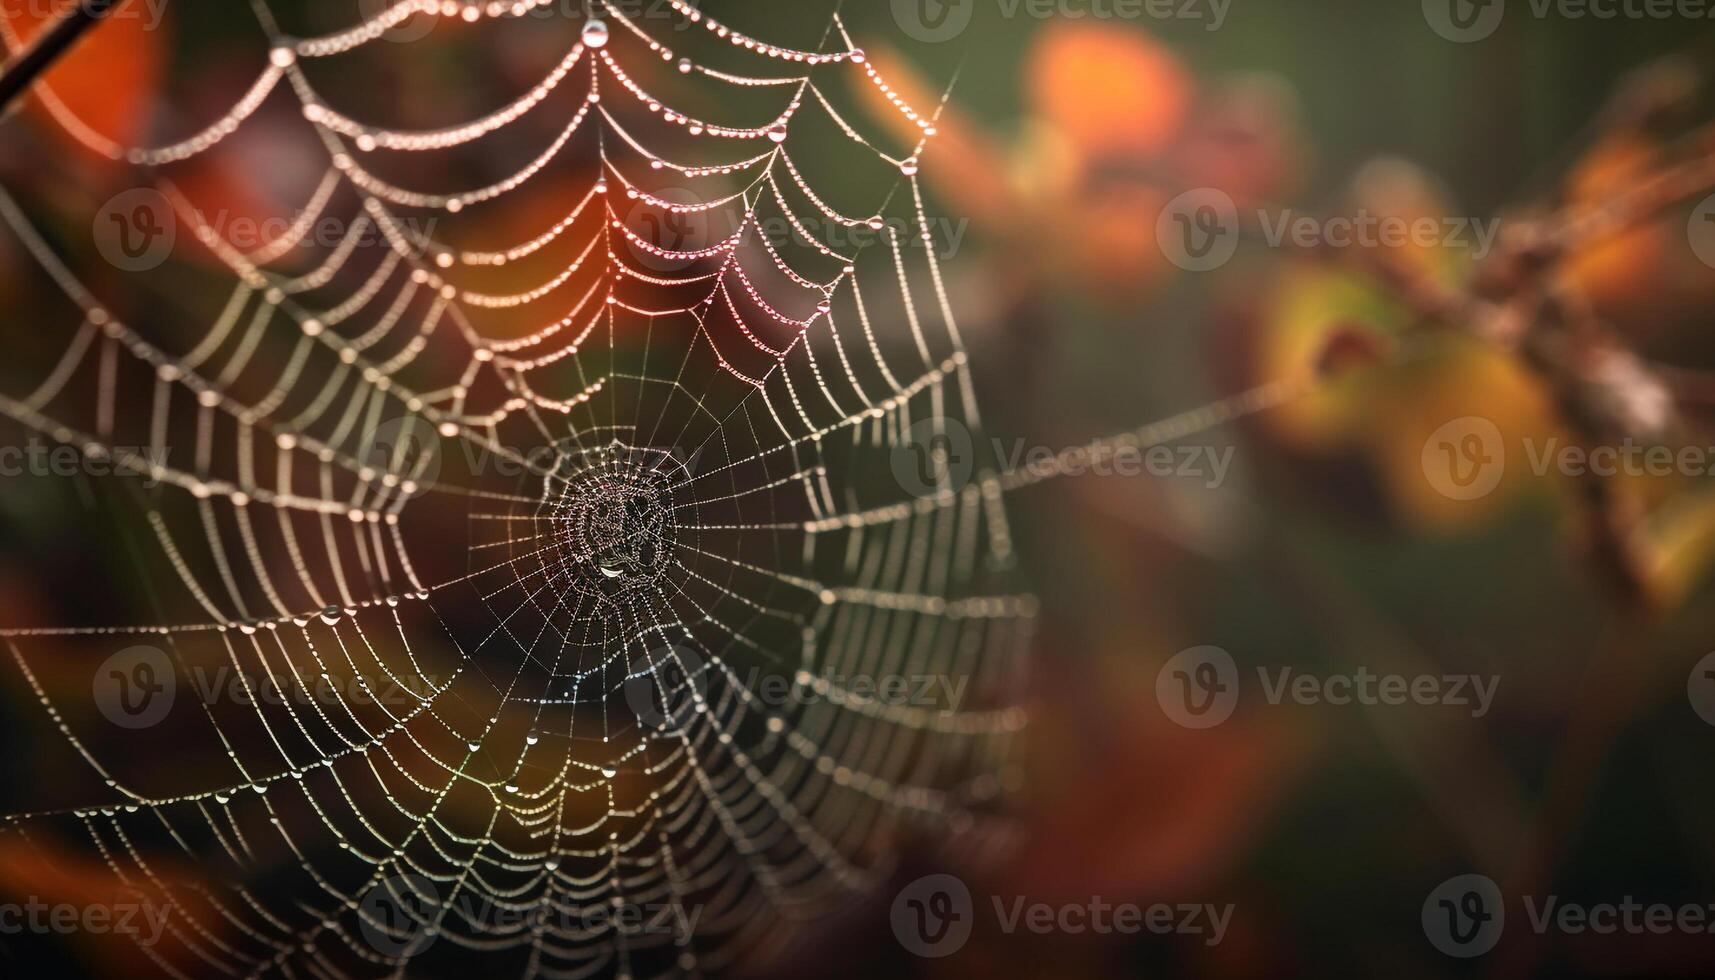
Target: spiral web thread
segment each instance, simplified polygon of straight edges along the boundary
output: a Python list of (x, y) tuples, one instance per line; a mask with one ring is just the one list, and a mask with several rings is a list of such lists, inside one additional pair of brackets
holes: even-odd
[[(13, 194), (0, 187), (0, 217), (81, 320), (25, 390), (0, 394), (0, 414), (133, 478), (115, 506), (142, 515), (131, 547), (160, 619), (149, 625), (4, 630), (9, 657), (50, 723), (95, 775), (99, 800), (9, 815), (4, 834), (47, 853), (92, 854), (118, 885), (170, 907), (162, 939), (140, 950), (168, 975), (415, 975), (478, 953), (484, 968), (555, 977), (712, 972), (787, 935), (775, 923), (818, 915), (875, 884), (905, 831), (982, 841), (983, 815), (1014, 781), (1019, 670), (1036, 604), (1016, 586), (1000, 476), (990, 460), (967, 481), (928, 453), (915, 491), (893, 477), (899, 449), (980, 425), (965, 355), (932, 248), (912, 148), (890, 157), (839, 112), (823, 86), (839, 72), (890, 93), (835, 15), (818, 51), (795, 51), (746, 36), (677, 0), (671, 26), (598, 3), (569, 22), (564, 60), (520, 98), (471, 123), (422, 133), (371, 126), (343, 115), (313, 70), (368, 50), (414, 17), (506, 22), (546, 5), (406, 1), (336, 35), (293, 39), (256, 3), (271, 53), (228, 114), (183, 140), (155, 148), (119, 147), (79, 120), (44, 84), (35, 97), (92, 152), (140, 168), (226, 279), (219, 310), (159, 332), (125, 322)], [(283, 236), (248, 251), (228, 243), (173, 176), (285, 102), (327, 155), (328, 171)], [(44, 673), (44, 663), (91, 664), (132, 642), (161, 650), (181, 698), (164, 722), (122, 736)], [(547, 117), (560, 132), (513, 174), (464, 192), (410, 190), (410, 157), (477, 151), (518, 122)], [(584, 190), (573, 210), (541, 213), (536, 236), (472, 251), (436, 238), (414, 216), (471, 219), (565, 169)], [(882, 199), (848, 214), (799, 169), (792, 137), (813, 127), (889, 177)], [(322, 699), (185, 698), (192, 677), (228, 668), (249, 687), (332, 690)], [(697, 112), (766, 96), (774, 115), (738, 125), (675, 110), (643, 84), (703, 90)], [(942, 680), (930, 698), (884, 698), (853, 679)], [(310, 239), (316, 221), (345, 211), (348, 233), (330, 248)], [(700, 43), (744, 71), (695, 62), (660, 39)], [(651, 148), (650, 128), (695, 149), (700, 163)], [(790, 223), (790, 242), (754, 233), (763, 214)], [(928, 141), (934, 116), (891, 99)]]

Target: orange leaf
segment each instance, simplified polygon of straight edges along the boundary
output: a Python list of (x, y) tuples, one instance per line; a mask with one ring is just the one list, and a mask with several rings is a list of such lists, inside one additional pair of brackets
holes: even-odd
[(1044, 30), (1031, 55), (1025, 71), (1027, 93), (1036, 114), (1060, 130), (1087, 159), (1116, 155), (1148, 156), (1160, 153), (1179, 132), (1188, 110), (1193, 85), (1182, 65), (1165, 47), (1143, 33), (1089, 24), (1061, 23)]

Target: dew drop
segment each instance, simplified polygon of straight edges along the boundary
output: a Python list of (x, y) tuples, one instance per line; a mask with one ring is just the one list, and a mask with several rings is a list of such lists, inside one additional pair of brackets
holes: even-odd
[(606, 23), (600, 19), (592, 18), (584, 26), (582, 30), (582, 40), (585, 45), (592, 48), (602, 48), (609, 42), (610, 33)]

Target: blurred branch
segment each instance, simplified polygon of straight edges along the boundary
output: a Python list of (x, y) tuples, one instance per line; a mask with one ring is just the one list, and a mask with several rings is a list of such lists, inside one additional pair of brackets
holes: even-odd
[[(1359, 255), (1364, 269), (1414, 312), (1413, 330), (1455, 330), (1514, 351), (1550, 392), (1562, 423), (1584, 447), (1626, 439), (1656, 442), (1682, 425), (1681, 408), (1715, 397), (1715, 375), (1647, 362), (1601, 318), (1561, 269), (1580, 250), (1659, 219), (1671, 209), (1715, 190), (1715, 126), (1705, 125), (1683, 139), (1680, 157), (1595, 205), (1566, 205), (1538, 220), (1515, 226), (1465, 289), (1449, 288), (1405, 263), (1366, 250)], [(1553, 758), (1535, 827), (1521, 863), (1509, 877), (1509, 891), (1531, 893), (1552, 884), (1555, 868), (1578, 829), (1619, 736), (1642, 704), (1656, 674), (1635, 656), (1656, 610), (1637, 535), (1643, 517), (1639, 503), (1603, 478), (1587, 473), (1577, 485), (1592, 560), (1621, 603), (1591, 663), (1585, 666), (1579, 700)], [(1608, 131), (1642, 127), (1685, 98), (1687, 79), (1682, 62), (1661, 71), (1643, 73), (1615, 99), (1601, 127)], [(1494, 961), (1496, 976), (1526, 975), (1540, 966), (1544, 951), (1538, 937), (1526, 937)]]
[[(1413, 330), (1454, 330), (1514, 351), (1551, 394), (1562, 422), (1581, 445), (1591, 446), (1626, 440), (1655, 443), (1682, 426), (1680, 395), (1688, 385), (1684, 373), (1669, 374), (1638, 356), (1560, 275), (1563, 263), (1578, 250), (1660, 218), (1667, 210), (1715, 190), (1715, 126), (1704, 126), (1681, 143), (1690, 149), (1679, 159), (1594, 206), (1568, 206), (1531, 222), (1515, 225), (1466, 288), (1453, 288), (1436, 281), (1419, 268), (1373, 250), (1357, 250), (1355, 262), (1413, 312)], [(1636, 502), (1617, 492), (1611, 482), (1590, 473), (1578, 485), (1592, 561), (1623, 605), (1641, 610), (1649, 605), (1651, 592), (1635, 536), (1642, 517)], [(1633, 92), (1622, 102), (1645, 114), (1657, 112), (1661, 103)], [(1630, 124), (1643, 125), (1642, 115)]]
[(74, 45), (76, 41), (125, 0), (79, 0), (76, 6), (39, 33), (0, 69), (0, 113), (4, 113), (24, 91)]

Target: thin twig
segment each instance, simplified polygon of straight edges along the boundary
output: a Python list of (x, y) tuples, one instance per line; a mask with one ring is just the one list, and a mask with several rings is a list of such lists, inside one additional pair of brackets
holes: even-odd
[(0, 113), (4, 113), (11, 105), (36, 79), (50, 68), (80, 37), (125, 0), (79, 0), (77, 6), (63, 14), (55, 23), (40, 32), (0, 69)]

